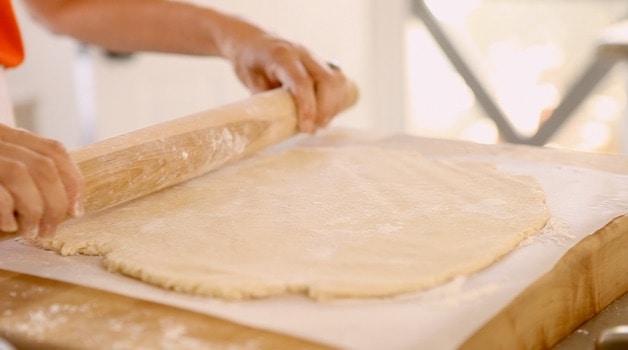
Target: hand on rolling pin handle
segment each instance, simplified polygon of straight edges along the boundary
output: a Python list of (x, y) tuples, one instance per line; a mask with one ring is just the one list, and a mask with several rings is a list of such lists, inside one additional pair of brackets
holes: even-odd
[(0, 124), (0, 232), (16, 232), (31, 238), (52, 236), (58, 224), (67, 216), (80, 216), (83, 211), (81, 196), (83, 185), (82, 175), (63, 146), (56, 141), (43, 138), (24, 130), (16, 129)]
[(276, 36), (244, 19), (211, 8), (182, 1), (147, 0), (101, 0), (97, 1), (75, 0), (24, 0), (33, 16), (56, 33), (70, 35), (87, 44), (94, 44), (113, 52), (135, 52), (144, 51), (163, 52), (205, 56), (222, 56), (232, 63), (239, 78), (253, 93), (280, 87), (286, 88), (295, 98), (297, 109), (299, 130), (314, 133), (319, 128), (326, 126), (354, 95), (349, 90), (349, 83), (341, 70), (319, 58), (302, 46)]
[(235, 24), (223, 40), (221, 47), (222, 54), (233, 63), (236, 73), (240, 79), (253, 93), (260, 92), (279, 87), (284, 87), (294, 96), (297, 108), (299, 131), (313, 133), (318, 129), (327, 126), (335, 115), (341, 111), (344, 106), (345, 101), (349, 99), (347, 86), (349, 82), (337, 64), (329, 63), (319, 58), (302, 46), (275, 36), (245, 22), (240, 22)]

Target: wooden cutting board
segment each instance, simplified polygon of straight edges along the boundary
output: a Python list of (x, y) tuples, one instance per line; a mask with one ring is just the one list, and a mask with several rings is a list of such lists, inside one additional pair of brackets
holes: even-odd
[[(132, 343), (131, 349), (144, 343), (156, 348), (161, 344), (257, 344), (261, 348), (319, 348), (325, 345), (280, 334), (259, 330), (187, 311), (72, 285), (0, 271), (0, 293), (4, 296), (0, 302), (0, 331), (17, 344), (35, 347), (39, 346), (93, 348), (94, 341), (104, 348), (110, 348), (121, 342)], [(580, 324), (628, 290), (628, 217), (624, 216), (613, 221), (579, 243), (564, 255), (554, 268), (527, 288), (513, 301), (465, 342), (462, 348), (500, 348), (529, 349), (550, 347)], [(436, 155), (491, 154), (584, 167), (622, 174), (628, 173), (628, 161), (625, 157), (594, 155), (510, 145), (488, 146), (457, 142), (425, 139), (413, 139), (414, 147)]]
[(198, 349), (230, 348), (237, 349), (324, 349), (328, 347), (308, 341), (240, 325), (217, 318), (150, 302), (127, 297), (94, 289), (27, 275), (0, 270), (0, 335), (20, 349), (175, 349), (179, 348)]

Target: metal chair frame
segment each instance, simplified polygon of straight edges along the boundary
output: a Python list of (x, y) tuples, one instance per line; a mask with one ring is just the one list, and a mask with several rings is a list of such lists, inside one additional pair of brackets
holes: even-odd
[(555, 134), (570, 118), (578, 107), (613, 67), (617, 63), (628, 59), (628, 37), (625, 42), (607, 42), (599, 44), (595, 55), (588, 65), (567, 91), (563, 99), (550, 116), (539, 128), (533, 136), (524, 136), (517, 132), (478, 76), (463, 57), (450, 38), (423, 0), (414, 0), (413, 5), (413, 12), (424, 24), (454, 67), (473, 92), (479, 104), (487, 114), (489, 118), (493, 120), (502, 138), (506, 142), (541, 146), (547, 143)]

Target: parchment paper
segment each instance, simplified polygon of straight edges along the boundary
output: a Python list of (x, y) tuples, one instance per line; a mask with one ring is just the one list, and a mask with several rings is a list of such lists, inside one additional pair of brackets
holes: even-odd
[[(537, 162), (496, 155), (483, 155), (470, 153), (446, 158), (490, 161), (503, 171), (534, 176), (539, 180), (545, 190), (552, 217), (548, 225), (540, 234), (525, 241), (505, 258), (478, 274), (454, 280), (442, 286), (423, 292), (390, 299), (325, 302), (314, 302), (304, 297), (290, 296), (251, 301), (231, 302), (179, 294), (153, 287), (126, 277), (106, 272), (100, 265), (100, 257), (64, 257), (12, 241), (0, 242), (0, 268), (95, 288), (221, 317), (243, 324), (309, 339), (348, 349), (408, 349), (413, 348), (452, 349), (461, 344), (530, 284), (550, 269), (569, 249), (586, 236), (594, 232), (615, 217), (628, 213), (628, 175), (605, 172), (546, 162)], [(372, 140), (363, 136), (349, 139), (321, 138), (292, 141), (271, 151), (298, 143), (302, 145), (333, 145), (338, 147)], [(402, 143), (379, 143), (383, 147), (409, 147)]]

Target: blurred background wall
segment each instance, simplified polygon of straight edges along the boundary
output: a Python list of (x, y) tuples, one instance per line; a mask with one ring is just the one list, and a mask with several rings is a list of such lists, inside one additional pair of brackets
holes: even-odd
[[(344, 71), (360, 85), (362, 98), (357, 106), (333, 122), (337, 126), (395, 132), (488, 143), (501, 142), (497, 130), (423, 23), (414, 13), (411, 0), (320, 0), (312, 1), (270, 0), (198, 0), (194, 2), (244, 16), (288, 38), (304, 44), (323, 57), (341, 62)], [(15, 0), (27, 50), (27, 60), (23, 66), (9, 73), (9, 83), (20, 125), (60, 140), (72, 148), (123, 132), (245, 98), (249, 95), (237, 80), (229, 64), (220, 59), (154, 54), (138, 54), (127, 57), (111, 57), (98, 48), (83, 46), (67, 38), (55, 37), (33, 22)], [(571, 84), (592, 58), (600, 31), (628, 15), (628, 2), (621, 0), (432, 0), (425, 3), (487, 85), (493, 97), (519, 132), (524, 135), (534, 133), (541, 121), (551, 114)], [(551, 146), (598, 152), (620, 153), (628, 135), (626, 107), (628, 75), (625, 63), (615, 67), (583, 102), (568, 122), (550, 142)]]

